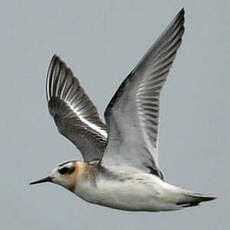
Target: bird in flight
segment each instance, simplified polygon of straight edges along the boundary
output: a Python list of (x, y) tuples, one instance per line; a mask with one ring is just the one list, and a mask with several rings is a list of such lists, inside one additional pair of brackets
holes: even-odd
[(46, 86), (46, 91), (49, 110), (60, 133), (66, 137), (79, 149), (82, 154), (84, 161), (70, 161), (59, 165), (49, 176), (31, 183), (36, 184), (46, 182), (51, 182), (62, 186), (88, 202), (116, 209), (132, 211), (169, 211), (197, 205), (201, 202), (216, 199), (213, 197), (193, 192), (164, 182), (164, 175), (158, 164), (158, 139), (160, 94), (181, 42), (184, 31), (184, 9), (182, 9), (167, 27), (140, 61), (123, 82), (111, 100), (104, 113), (106, 124), (102, 123), (96, 108), (84, 91), (78, 80), (64, 62), (56, 55), (52, 58), (48, 72)]

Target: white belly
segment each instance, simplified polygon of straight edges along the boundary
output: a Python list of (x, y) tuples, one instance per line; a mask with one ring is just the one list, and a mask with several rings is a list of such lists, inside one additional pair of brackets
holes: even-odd
[(153, 175), (141, 173), (131, 174), (124, 179), (112, 179), (98, 178), (95, 184), (89, 182), (79, 183), (75, 191), (76, 194), (83, 199), (89, 202), (113, 208), (132, 211), (157, 211), (176, 210), (180, 208), (180, 207), (176, 205), (176, 195), (178, 191), (177, 187), (168, 184), (164, 182), (157, 177)]

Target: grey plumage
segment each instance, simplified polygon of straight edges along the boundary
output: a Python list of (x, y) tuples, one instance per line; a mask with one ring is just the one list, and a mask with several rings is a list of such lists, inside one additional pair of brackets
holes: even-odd
[(176, 53), (181, 43), (184, 30), (184, 10), (181, 10), (153, 45), (135, 68), (123, 82), (109, 104), (105, 112), (105, 117), (109, 134), (108, 142), (102, 162), (103, 165), (110, 167), (115, 165), (118, 167), (128, 166), (140, 169), (147, 172), (153, 172), (162, 178), (163, 175), (158, 165), (158, 151), (157, 146), (159, 122), (159, 102), (161, 90), (167, 78), (168, 73), (175, 58)]
[(50, 113), (53, 117), (60, 133), (69, 139), (81, 152), (85, 161), (99, 161), (103, 154), (107, 139), (107, 134), (105, 125), (100, 119), (96, 108), (81, 87), (79, 81), (74, 76), (72, 72), (60, 58), (55, 55), (52, 59), (50, 65), (48, 72), (46, 86), (46, 92), (49, 110)]
[[(77, 78), (75, 78), (72, 72), (61, 59), (54, 55), (50, 65), (47, 78), (47, 97), (50, 113), (54, 119), (59, 131), (77, 146), (82, 153), (85, 161), (102, 161), (102, 166), (122, 168), (127, 166), (155, 174), (163, 179), (163, 174), (160, 169), (158, 163), (158, 148), (157, 148), (159, 121), (159, 100), (161, 90), (166, 80), (177, 51), (181, 43), (182, 36), (184, 31), (184, 10), (182, 9), (173, 20), (121, 85), (109, 104), (105, 111), (106, 127), (100, 119), (96, 108), (82, 89)], [(108, 141), (106, 128), (108, 129), (109, 135)]]
[(160, 93), (165, 82), (181, 42), (184, 31), (184, 10), (181, 10), (134, 69), (123, 82), (111, 100), (105, 112), (106, 126), (101, 121), (95, 107), (81, 87), (79, 82), (73, 75), (70, 69), (56, 56), (52, 58), (47, 78), (47, 97), (50, 113), (54, 119), (59, 131), (74, 143), (82, 153), (85, 162), (73, 161), (62, 164), (57, 168), (53, 170), (51, 175), (30, 184), (36, 184), (44, 182), (52, 182), (65, 187), (83, 199), (92, 203), (123, 210), (136, 211), (162, 211), (177, 210), (185, 207), (196, 206), (201, 202), (215, 199), (216, 198), (193, 192), (170, 184), (162, 180), (163, 174), (159, 167), (158, 160), (158, 138)]

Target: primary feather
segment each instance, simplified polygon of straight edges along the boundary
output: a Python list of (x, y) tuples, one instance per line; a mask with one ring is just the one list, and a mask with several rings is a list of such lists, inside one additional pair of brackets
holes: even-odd
[(160, 92), (167, 78), (170, 69), (182, 40), (182, 36), (184, 32), (184, 10), (181, 10), (145, 55), (139, 63), (123, 82), (109, 104), (105, 112), (105, 116), (109, 137), (107, 146), (101, 163), (106, 167), (116, 166), (118, 168), (128, 166), (140, 169), (144, 171), (154, 173), (162, 178), (163, 175), (158, 165), (158, 151), (157, 147), (159, 123), (159, 114)]
[(96, 108), (91, 101), (82, 88), (77, 78), (75, 78), (72, 72), (60, 58), (55, 55), (54, 56), (51, 61), (47, 77), (47, 81), (46, 85), (48, 106), (50, 113), (53, 117), (59, 131), (62, 134), (70, 140), (81, 152), (85, 161), (97, 161), (101, 160), (107, 141), (107, 133), (105, 125), (100, 119)]

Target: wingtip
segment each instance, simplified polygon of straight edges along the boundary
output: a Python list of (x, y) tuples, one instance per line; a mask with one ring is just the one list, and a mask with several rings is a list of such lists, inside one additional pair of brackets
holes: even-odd
[(57, 60), (60, 60), (59, 56), (55, 54), (52, 56), (52, 58), (50, 62), (50, 67), (52, 64), (53, 63)]
[(185, 11), (184, 6), (179, 12), (180, 15), (184, 15), (185, 13)]
[(49, 85), (49, 81), (51, 74), (52, 71), (54, 67), (56, 62), (61, 60), (60, 59), (56, 54), (54, 54), (50, 62), (48, 69), (46, 81), (46, 97), (48, 102), (50, 99)]
[(176, 21), (179, 17), (181, 19), (182, 18), (184, 20), (185, 11), (183, 7), (177, 14), (175, 18), (176, 18)]
[[(174, 19), (174, 23), (178, 23), (178, 25), (182, 27), (183, 32), (184, 32), (184, 25), (185, 19), (184, 14), (185, 16), (185, 11), (183, 7), (178, 13)], [(181, 34), (183, 35), (183, 33)]]

